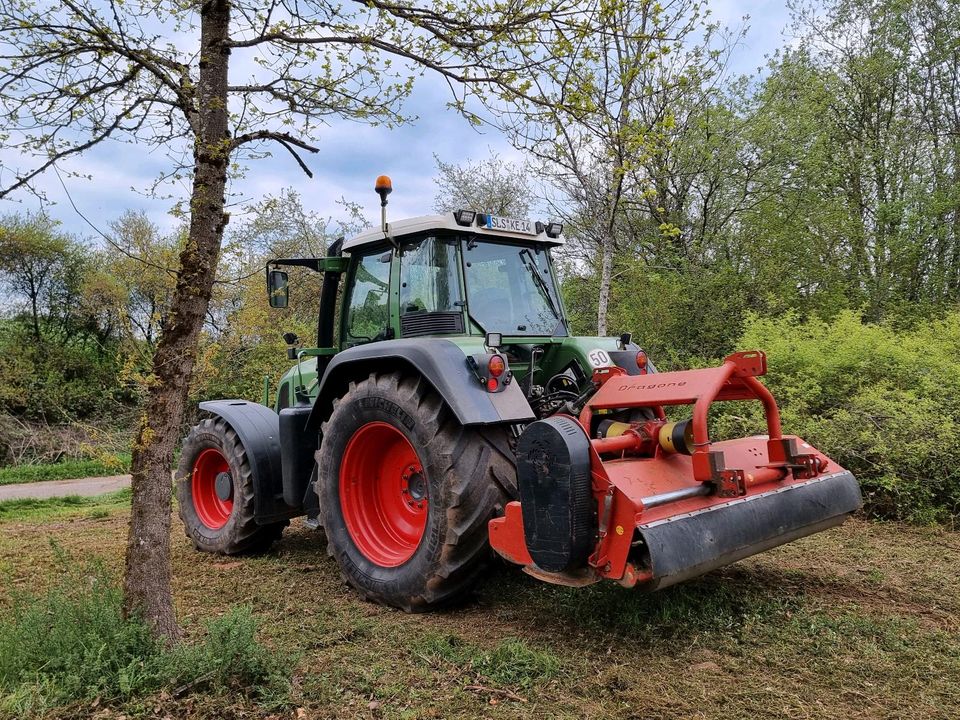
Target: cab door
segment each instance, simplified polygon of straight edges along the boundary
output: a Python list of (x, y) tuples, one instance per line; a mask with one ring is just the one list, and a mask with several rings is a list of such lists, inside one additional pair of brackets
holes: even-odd
[(396, 334), (391, 322), (390, 304), (391, 292), (391, 271), (393, 266), (394, 252), (388, 247), (381, 246), (375, 249), (352, 253), (341, 323), (341, 349), (393, 338)]

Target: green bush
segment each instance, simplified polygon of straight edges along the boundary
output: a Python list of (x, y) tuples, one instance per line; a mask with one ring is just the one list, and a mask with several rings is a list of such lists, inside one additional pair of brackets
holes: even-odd
[(251, 691), (261, 700), (271, 704), (282, 703), (288, 691), (290, 661), (259, 643), (256, 638), (257, 622), (249, 607), (232, 608), (222, 616), (207, 623), (207, 632), (202, 642), (195, 644), (184, 644), (161, 656), (159, 676), (169, 684), (202, 688), (216, 692), (236, 691), (241, 692)]
[[(743, 349), (759, 348), (767, 352), (769, 372), (765, 380), (780, 404), (785, 432), (803, 437), (859, 477), (867, 509), (876, 516), (923, 523), (956, 521), (960, 513), (960, 311), (907, 331), (863, 322), (858, 314), (844, 311), (831, 321), (813, 319), (802, 321), (790, 314), (776, 319), (750, 318), (737, 346)], [(731, 436), (763, 431), (758, 403), (730, 404), (717, 413), (713, 431), (719, 435)]]
[[(749, 309), (760, 307), (759, 301), (751, 296), (735, 269), (721, 263), (675, 272), (652, 269), (638, 262), (625, 262), (617, 265), (608, 311), (608, 335), (615, 336), (623, 332), (631, 332), (635, 341), (648, 352), (658, 365), (665, 369), (688, 367), (709, 358), (722, 357), (733, 350)], [(599, 289), (595, 273), (583, 275), (568, 269), (561, 288), (574, 334), (591, 335), (597, 332), (597, 297)]]
[(30, 335), (28, 328), (20, 321), (0, 318), (0, 411), (30, 420), (57, 423), (116, 414), (120, 408), (129, 406), (131, 399), (119, 379), (121, 357), (115, 342), (100, 343), (80, 332), (64, 335), (51, 329), (41, 344)]
[(236, 609), (209, 623), (205, 636), (195, 644), (182, 644), (169, 650), (156, 640), (141, 620), (123, 617), (121, 591), (100, 562), (78, 566), (58, 550), (58, 576), (54, 585), (41, 595), (10, 590), (10, 605), (0, 620), (0, 714), (15, 717), (41, 713), (46, 709), (80, 701), (121, 702), (166, 688), (203, 691), (250, 690), (259, 698), (276, 701), (287, 693), (287, 666), (278, 655), (264, 648), (255, 638), (256, 623), (248, 608)]

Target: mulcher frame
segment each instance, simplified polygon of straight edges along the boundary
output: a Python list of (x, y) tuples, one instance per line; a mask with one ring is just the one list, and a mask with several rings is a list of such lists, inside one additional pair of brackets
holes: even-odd
[[(596, 542), (584, 568), (550, 574), (537, 567), (528, 549), (521, 502), (509, 502), (504, 516), (490, 521), (491, 544), (498, 553), (542, 579), (561, 584), (580, 585), (606, 578), (628, 586), (662, 587), (841, 522), (860, 506), (860, 491), (852, 475), (798, 437), (782, 435), (779, 411), (772, 395), (756, 376), (766, 373), (766, 357), (761, 351), (730, 354), (721, 367), (631, 376), (619, 368), (597, 369), (593, 381), (600, 386), (579, 415), (579, 427), (589, 439), (590, 483), (597, 510)], [(714, 401), (758, 400), (764, 407), (768, 435), (712, 443), (707, 430), (707, 415)], [(692, 405), (693, 446), (689, 456), (667, 450), (658, 440), (660, 429), (667, 425), (665, 406)], [(596, 437), (596, 419), (606, 411), (649, 408), (657, 419), (636, 423), (631, 428), (610, 437)], [(683, 544), (709, 548), (704, 554), (689, 553), (683, 568), (675, 549)], [(832, 493), (839, 494), (834, 514), (819, 512)], [(677, 531), (686, 523), (694, 530)], [(743, 532), (744, 523), (753, 527)]]

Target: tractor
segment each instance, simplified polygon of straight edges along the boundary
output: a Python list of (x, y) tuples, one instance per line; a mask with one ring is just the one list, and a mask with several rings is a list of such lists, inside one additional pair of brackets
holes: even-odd
[[(431, 610), (461, 599), (475, 586), (496, 554), (543, 581), (578, 587), (606, 579), (645, 590), (664, 588), (784, 543), (840, 524), (862, 505), (856, 478), (801, 438), (783, 434), (777, 403), (759, 379), (767, 370), (761, 351), (732, 353), (719, 367), (662, 373), (628, 333), (615, 337), (572, 336), (551, 255), (564, 244), (562, 225), (501, 217), (468, 209), (387, 223), (388, 177), (376, 180), (383, 214), (379, 225), (331, 245), (325, 258), (277, 258), (266, 265), (270, 306), (288, 306), (288, 266), (322, 273), (316, 347), (304, 347), (293, 334), (284, 335), (293, 365), (279, 380), (272, 404), (266, 387), (262, 403), (224, 399), (199, 403), (203, 418), (184, 439), (176, 480), (179, 511), (188, 536), (201, 551), (230, 554), (265, 551), (294, 517), (304, 516), (322, 531), (344, 579), (366, 599), (412, 612)], [(759, 401), (766, 417), (766, 434), (737, 439), (712, 440), (707, 418), (713, 402)]]

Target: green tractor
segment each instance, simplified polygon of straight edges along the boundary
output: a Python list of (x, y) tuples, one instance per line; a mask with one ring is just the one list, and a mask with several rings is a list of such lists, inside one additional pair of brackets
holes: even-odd
[[(617, 338), (572, 336), (550, 254), (564, 243), (561, 225), (503, 218), (467, 210), (388, 223), (382, 224), (331, 246), (325, 258), (274, 259), (266, 268), (271, 307), (287, 306), (287, 274), (280, 268), (299, 265), (322, 274), (316, 348), (299, 347), (297, 337), (286, 336), (295, 365), (279, 380), (274, 404), (227, 400), (200, 403), (205, 418), (186, 437), (177, 474), (177, 497), (187, 535), (201, 551), (235, 554), (267, 550), (294, 516), (316, 518), (345, 580), (367, 599), (412, 611), (430, 610), (464, 597), (482, 576), (494, 550), (540, 579), (573, 586), (608, 579), (654, 590), (842, 521), (861, 504), (854, 477), (798, 438), (781, 435), (776, 405), (756, 378), (766, 369), (762, 352), (739, 353), (715, 369), (660, 374), (628, 334)], [(763, 401), (768, 421), (768, 435), (712, 444), (706, 434), (706, 410), (712, 401), (729, 399)], [(665, 406), (694, 405), (693, 418), (681, 423), (667, 421)], [(381, 177), (377, 188), (385, 209), (389, 180)]]

